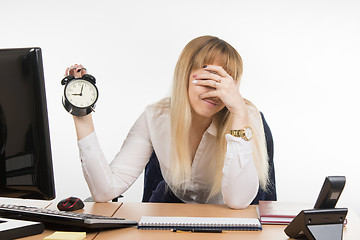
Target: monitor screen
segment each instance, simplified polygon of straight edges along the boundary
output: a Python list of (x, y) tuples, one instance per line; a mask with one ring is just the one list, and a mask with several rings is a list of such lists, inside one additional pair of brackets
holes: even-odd
[(21, 49), (0, 49), (0, 197), (9, 197), (33, 199), (54, 199), (55, 195), (53, 171), (51, 152), (45, 88), (42, 60), (42, 53), (40, 48), (23, 48)]

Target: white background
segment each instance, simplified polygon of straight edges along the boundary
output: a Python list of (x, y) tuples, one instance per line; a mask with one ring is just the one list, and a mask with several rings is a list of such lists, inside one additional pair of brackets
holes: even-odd
[[(326, 175), (345, 175), (348, 179), (338, 206), (352, 207), (360, 214), (359, 134), (360, 130), (359, 97), (360, 43), (360, 2), (356, 0), (292, 1), (287, 0), (267, 1), (214, 1), (210, 0), (202, 1), (185, 0), (173, 1), (160, 0), (144, 1), (81, 1), (0, 0), (0, 48), (42, 47), (43, 56), (57, 199), (73, 196), (84, 198), (91, 196), (82, 174), (72, 117), (62, 108), (61, 99), (63, 88), (60, 84), (65, 68), (72, 64), (81, 63), (97, 78), (100, 96), (94, 116), (96, 130), (104, 152), (110, 162), (119, 149), (131, 126), (147, 105), (168, 95), (175, 63), (182, 49), (191, 39), (203, 35), (215, 35), (229, 42), (238, 50), (244, 61), (244, 73), (240, 90), (243, 96), (253, 101), (264, 114), (272, 131), (275, 145), (275, 161), (278, 201), (314, 202)], [(142, 201), (142, 176), (125, 194), (124, 201)]]

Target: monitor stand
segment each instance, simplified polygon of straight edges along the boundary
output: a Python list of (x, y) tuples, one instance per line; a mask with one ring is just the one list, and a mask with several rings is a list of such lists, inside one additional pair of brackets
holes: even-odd
[(12, 239), (30, 236), (33, 235), (42, 233), (44, 231), (44, 227), (43, 223), (37, 222), (10, 219), (4, 218), (0, 218), (0, 239)]

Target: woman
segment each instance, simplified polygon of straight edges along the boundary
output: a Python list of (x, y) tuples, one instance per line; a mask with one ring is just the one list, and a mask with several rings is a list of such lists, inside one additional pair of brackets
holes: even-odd
[[(74, 117), (84, 175), (95, 201), (108, 201), (125, 192), (143, 171), (153, 151), (155, 152), (159, 160), (161, 172), (168, 187), (181, 201), (188, 203), (226, 203), (229, 207), (237, 209), (246, 208), (256, 196), (259, 187), (266, 189), (268, 178), (268, 165), (264, 132), (260, 113), (252, 103), (242, 98), (238, 90), (243, 68), (242, 59), (235, 49), (225, 41), (212, 36), (204, 36), (193, 39), (186, 45), (180, 56), (175, 69), (172, 94), (170, 98), (164, 99), (155, 104), (148, 106), (132, 127), (121, 149), (109, 166), (98, 143), (92, 120), (91, 114), (84, 117)], [(69, 69), (79, 69), (73, 73), (77, 77), (84, 73), (81, 65), (75, 65), (65, 71), (67, 76)]]

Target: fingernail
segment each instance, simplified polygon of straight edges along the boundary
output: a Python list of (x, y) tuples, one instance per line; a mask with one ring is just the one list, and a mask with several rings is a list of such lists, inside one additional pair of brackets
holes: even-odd
[(193, 80), (193, 83), (196, 84), (197, 82), (197, 80)]
[(193, 78), (196, 78), (197, 77), (196, 73), (194, 76), (193, 74)]
[(207, 66), (208, 65), (204, 65), (203, 68), (206, 68)]

